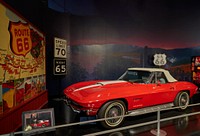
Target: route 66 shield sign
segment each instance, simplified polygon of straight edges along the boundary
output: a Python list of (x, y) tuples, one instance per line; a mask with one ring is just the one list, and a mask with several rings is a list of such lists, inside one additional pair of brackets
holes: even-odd
[(21, 55), (25, 57), (28, 52), (30, 52), (30, 51), (32, 48), (31, 31), (29, 27), (29, 24), (27, 23), (23, 23), (19, 21), (20, 22), (11, 22), (10, 20), (9, 25), (9, 30), (11, 35), (10, 37), (11, 42), (11, 46), (10, 44), (12, 52), (17, 55)]
[(166, 56), (165, 54), (155, 54), (154, 57), (153, 63), (157, 66), (161, 66), (166, 64), (167, 63)]

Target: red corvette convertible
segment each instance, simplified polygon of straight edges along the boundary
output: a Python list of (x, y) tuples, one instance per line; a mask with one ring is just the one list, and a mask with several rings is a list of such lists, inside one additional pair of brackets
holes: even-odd
[[(163, 69), (157, 68), (129, 68), (118, 80), (108, 81), (96, 80), (98, 81), (87, 81), (74, 84), (68, 87), (63, 91), (66, 96), (65, 100), (69, 106), (70, 105), (75, 112), (83, 112), (90, 116), (97, 116), (97, 118), (110, 118), (100, 122), (103, 127), (107, 128), (111, 128), (119, 126), (123, 122), (124, 118), (123, 115), (132, 114), (137, 114), (137, 112), (150, 112), (156, 109), (160, 108), (164, 108), (174, 106), (178, 106), (182, 110), (186, 109), (189, 103), (190, 98), (197, 92), (198, 88), (197, 86), (189, 82), (183, 81), (178, 81), (172, 77), (168, 71)], [(119, 118), (111, 118), (119, 116)]]

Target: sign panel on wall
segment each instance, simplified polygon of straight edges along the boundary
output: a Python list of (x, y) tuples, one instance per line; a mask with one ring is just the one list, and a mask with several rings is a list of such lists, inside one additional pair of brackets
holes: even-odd
[(54, 75), (66, 75), (67, 74), (66, 63), (66, 59), (54, 59)]
[(2, 110), (4, 111), (9, 110), (14, 107), (18, 105), (22, 104), (27, 100), (33, 97), (41, 92), (41, 91), (46, 90), (46, 70), (45, 72), (46, 67), (45, 62), (46, 58), (45, 54), (45, 38), (44, 34), (23, 18), (2, 4), (0, 2), (0, 63), (0, 114)]
[(67, 50), (66, 49), (67, 45), (67, 41), (63, 39), (57, 38), (55, 36), (54, 41), (54, 57), (59, 58), (67, 58)]

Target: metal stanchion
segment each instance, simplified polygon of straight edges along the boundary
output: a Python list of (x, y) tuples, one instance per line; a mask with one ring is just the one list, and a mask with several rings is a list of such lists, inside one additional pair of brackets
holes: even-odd
[(157, 125), (157, 136), (160, 136), (160, 108), (158, 108), (157, 115), (157, 122), (158, 120)]

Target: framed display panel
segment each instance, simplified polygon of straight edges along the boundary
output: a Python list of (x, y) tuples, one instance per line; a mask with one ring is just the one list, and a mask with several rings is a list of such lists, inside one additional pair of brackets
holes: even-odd
[(24, 131), (28, 132), (25, 134), (29, 134), (31, 135), (37, 133), (41, 133), (45, 131), (45, 132), (50, 131), (54, 131), (54, 129), (45, 129), (43, 128), (53, 127), (55, 125), (54, 110), (53, 108), (50, 108), (48, 109), (34, 110), (23, 112), (22, 117), (22, 127), (23, 131)]
[(192, 77), (192, 82), (198, 86), (199, 88), (200, 84), (200, 56), (193, 56), (192, 59), (192, 63), (191, 61), (192, 65), (191, 63)]

